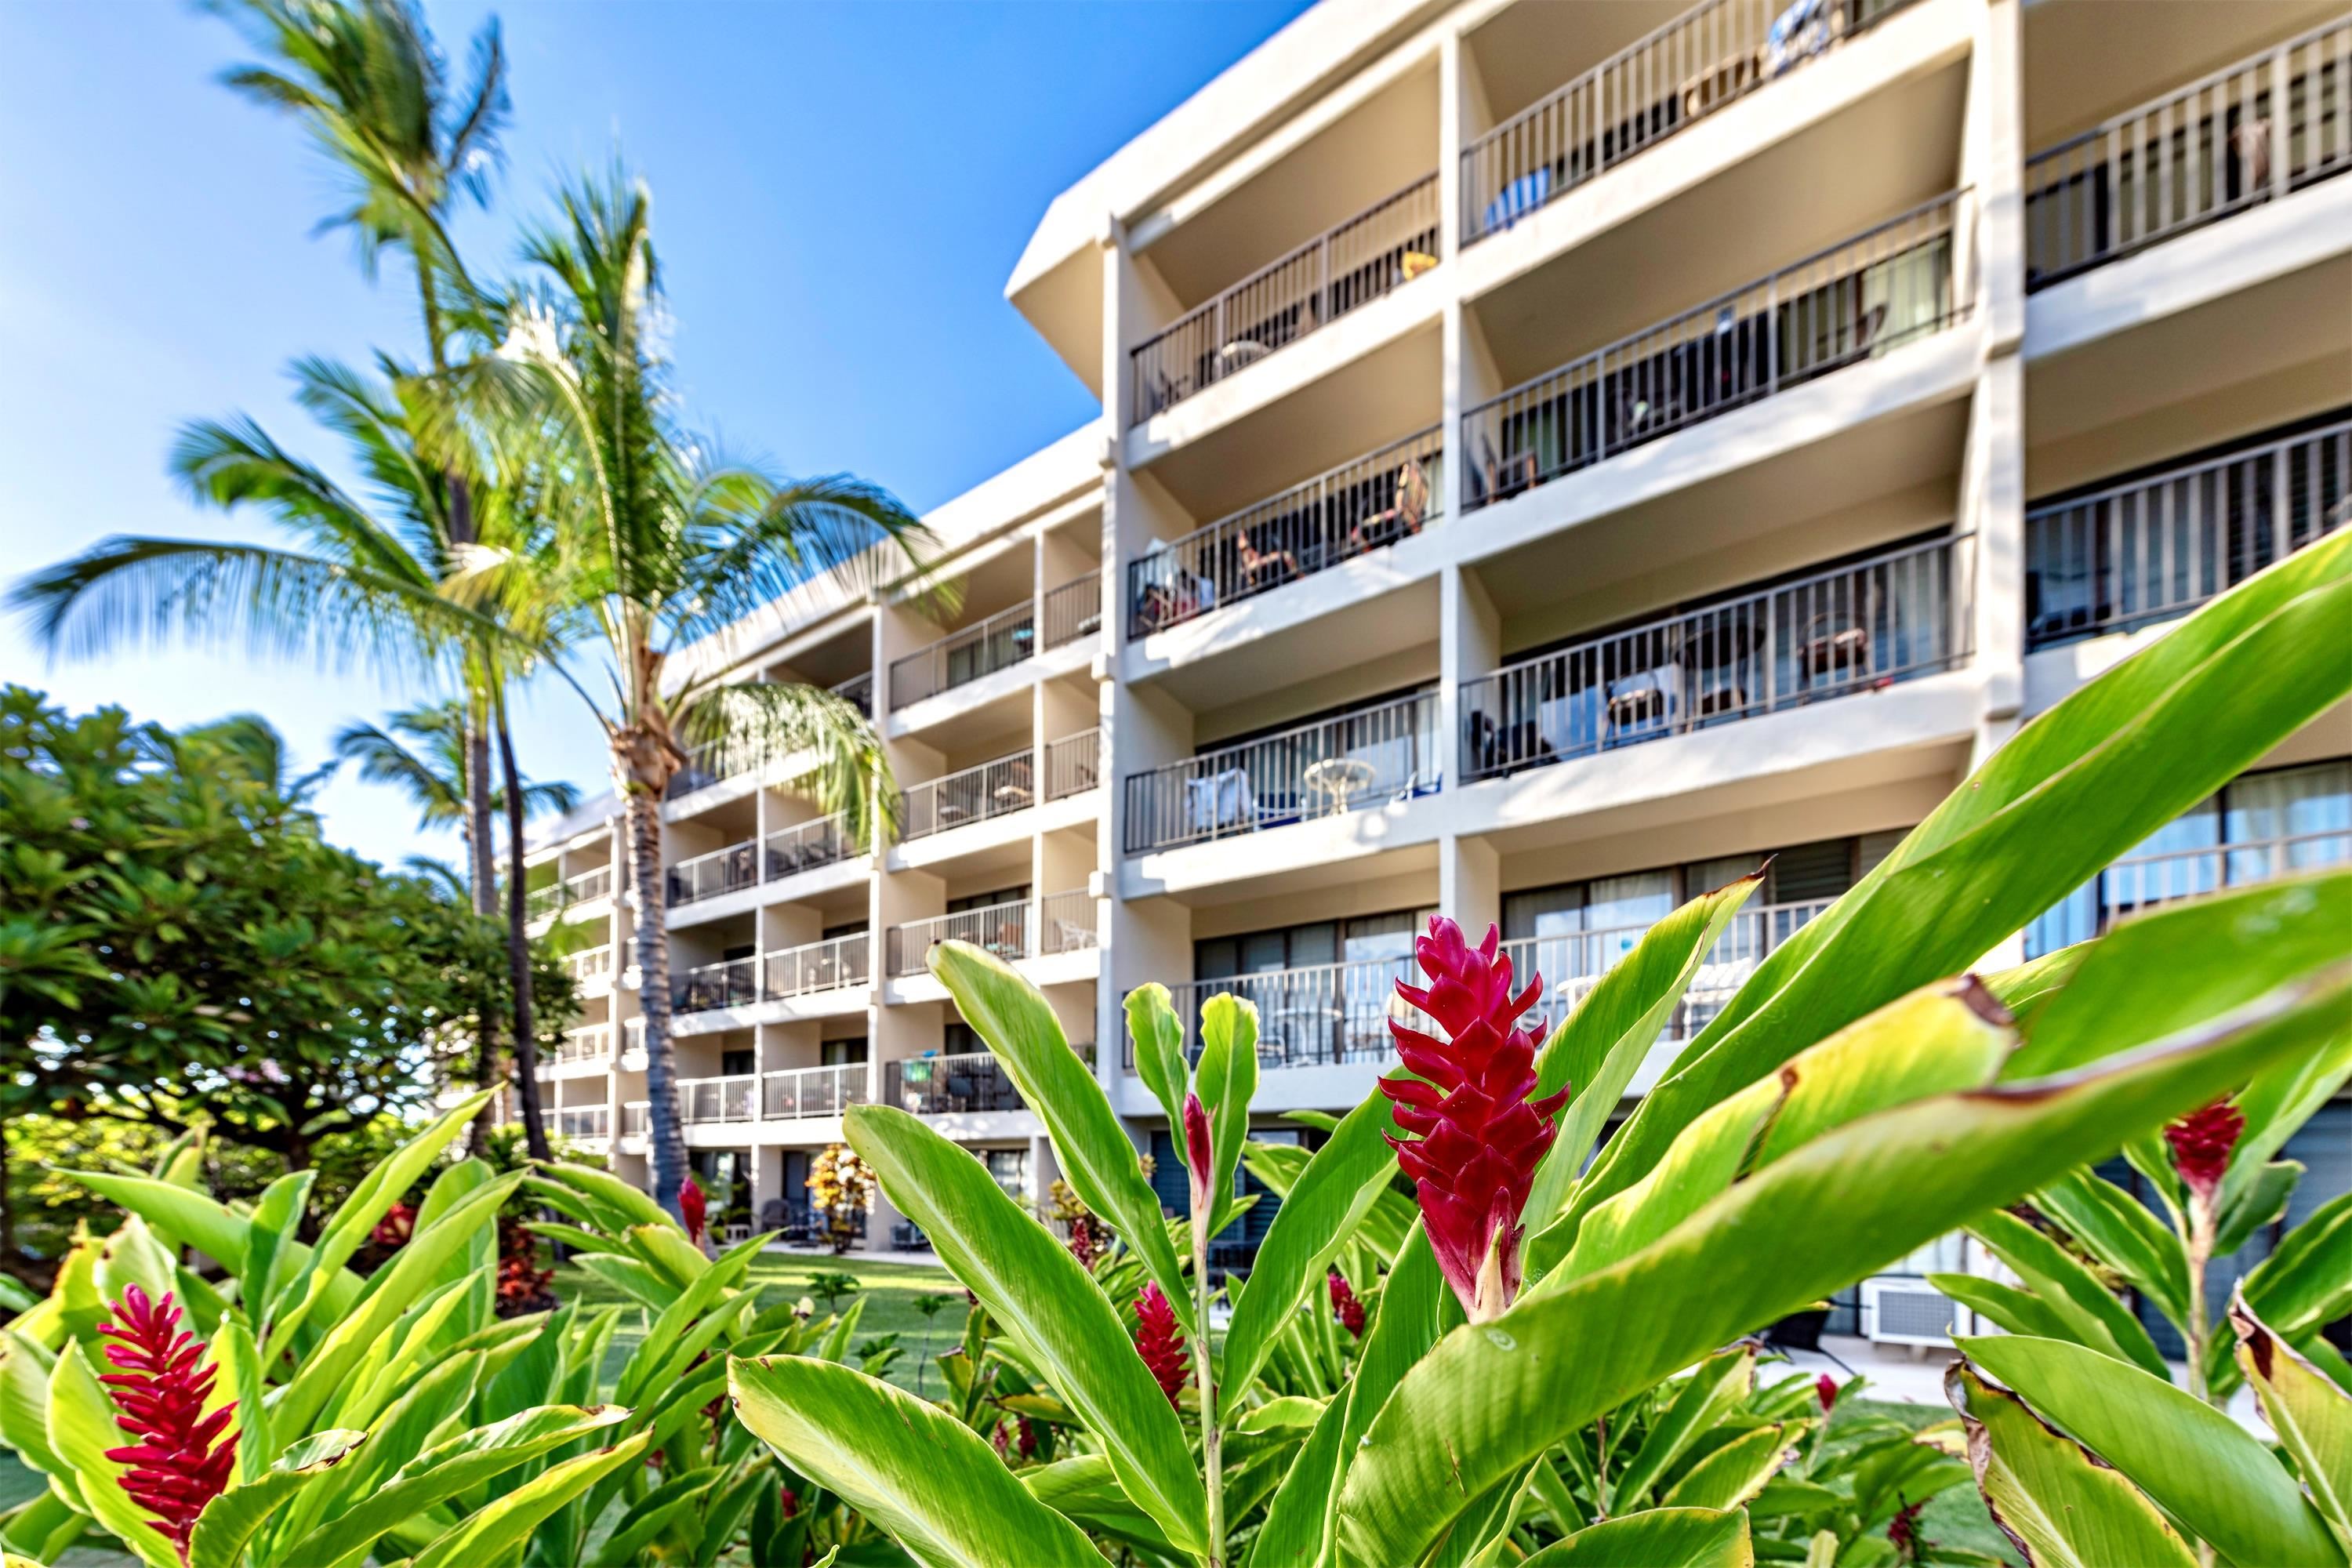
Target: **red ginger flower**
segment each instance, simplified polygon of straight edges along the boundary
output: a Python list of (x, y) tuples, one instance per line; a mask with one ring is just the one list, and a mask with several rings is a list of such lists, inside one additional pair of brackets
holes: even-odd
[(1568, 1100), (1568, 1088), (1537, 1101), (1527, 1099), (1538, 1082), (1533, 1058), (1543, 1023), (1524, 1029), (1514, 1026), (1542, 992), (1539, 973), (1515, 998), (1510, 959), (1498, 953), (1500, 935), (1492, 926), (1480, 948), (1470, 949), (1454, 920), (1433, 916), (1428, 934), (1416, 942), (1416, 957), (1431, 982), (1425, 991), (1397, 981), (1398, 996), (1434, 1019), (1451, 1038), (1444, 1043), (1391, 1020), (1400, 1056), (1418, 1079), (1382, 1079), (1379, 1087), (1394, 1103), (1395, 1120), (1413, 1139), (1390, 1138), (1403, 1173), (1413, 1179), (1429, 1240), (1441, 1270), (1474, 1322), (1493, 1319), (1509, 1306), (1520, 1285), (1521, 1217), (1537, 1169), (1558, 1134), (1552, 1117)]
[(1923, 1501), (1906, 1503), (1900, 1507), (1888, 1524), (1886, 1538), (1895, 1548), (1899, 1561), (1906, 1563), (1916, 1563), (1923, 1548), (1934, 1543), (1924, 1541), (1918, 1532), (1917, 1519), (1927, 1504)]
[(1206, 1111), (1197, 1093), (1188, 1093), (1182, 1110), (1185, 1155), (1189, 1168), (1192, 1213), (1196, 1224), (1204, 1222), (1211, 1210), (1210, 1184), (1214, 1163), (1212, 1136)]
[(1365, 1309), (1344, 1277), (1335, 1268), (1328, 1273), (1328, 1289), (1332, 1305), (1339, 1321), (1354, 1337), (1360, 1339), (1366, 1323)]
[(376, 1246), (386, 1248), (396, 1248), (405, 1244), (413, 1235), (417, 1211), (411, 1205), (395, 1202), (373, 1228), (371, 1238)]
[(1137, 1302), (1135, 1341), (1138, 1352), (1173, 1406), (1187, 1377), (1184, 1339), (1178, 1329), (1171, 1306), (1157, 1283), (1147, 1283)]
[(155, 1303), (134, 1283), (114, 1307), (114, 1321), (99, 1326), (98, 1333), (121, 1342), (106, 1347), (106, 1359), (120, 1371), (100, 1375), (120, 1412), (116, 1425), (141, 1439), (137, 1445), (106, 1450), (106, 1458), (130, 1467), (120, 1484), (135, 1503), (159, 1520), (158, 1529), (186, 1563), (193, 1528), (206, 1504), (226, 1488), (235, 1460), (235, 1443), (222, 1441), (236, 1408), (233, 1401), (206, 1415), (202, 1409), (216, 1377), (216, 1367), (197, 1365), (205, 1352), (195, 1335), (177, 1331), (183, 1315), (169, 1292)]
[(681, 1218), (690, 1240), (699, 1244), (704, 1238), (707, 1229), (707, 1199), (692, 1175), (688, 1173), (679, 1188), (678, 1202)]
[(1831, 1375), (1825, 1373), (1818, 1377), (1815, 1385), (1815, 1394), (1822, 1410), (1825, 1414), (1831, 1410), (1838, 1395), (1838, 1384)]
[(2244, 1115), (2225, 1099), (2214, 1102), (2164, 1129), (2177, 1171), (2194, 1194), (2209, 1203), (2226, 1173), (2231, 1154), (2244, 1129)]

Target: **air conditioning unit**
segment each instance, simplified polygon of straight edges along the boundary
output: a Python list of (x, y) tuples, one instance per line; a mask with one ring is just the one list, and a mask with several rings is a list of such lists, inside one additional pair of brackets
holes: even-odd
[(1867, 1337), (1872, 1342), (1922, 1346), (1946, 1346), (1958, 1323), (1961, 1309), (1946, 1296), (1919, 1279), (1887, 1277), (1866, 1279), (1862, 1286), (1862, 1300)]

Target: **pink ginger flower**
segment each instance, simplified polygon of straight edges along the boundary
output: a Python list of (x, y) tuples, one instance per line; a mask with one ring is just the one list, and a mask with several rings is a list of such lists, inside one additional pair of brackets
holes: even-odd
[(1365, 1309), (1342, 1274), (1336, 1268), (1330, 1270), (1328, 1279), (1328, 1289), (1332, 1306), (1340, 1323), (1356, 1338), (1360, 1339), (1366, 1324)]
[(178, 1331), (182, 1314), (170, 1293), (153, 1302), (141, 1287), (131, 1283), (98, 1332), (121, 1342), (105, 1347), (106, 1360), (120, 1370), (99, 1378), (111, 1389), (119, 1426), (141, 1440), (132, 1446), (105, 1450), (108, 1458), (131, 1468), (119, 1483), (134, 1502), (157, 1519), (159, 1530), (186, 1563), (193, 1530), (206, 1504), (226, 1488), (235, 1461), (235, 1444), (222, 1441), (234, 1416), (234, 1400), (207, 1415), (202, 1411), (216, 1376), (216, 1367), (197, 1367), (205, 1350), (194, 1334)]
[(690, 1240), (699, 1244), (707, 1235), (707, 1198), (693, 1176), (689, 1173), (681, 1184), (678, 1194), (680, 1215)]
[(1492, 926), (1479, 949), (1468, 948), (1455, 921), (1433, 916), (1428, 934), (1416, 942), (1416, 957), (1431, 983), (1425, 990), (1397, 981), (1398, 996), (1433, 1018), (1450, 1037), (1444, 1043), (1391, 1019), (1390, 1026), (1404, 1064), (1418, 1079), (1383, 1079), (1379, 1087), (1395, 1104), (1395, 1120), (1412, 1138), (1390, 1138), (1403, 1173), (1413, 1179), (1425, 1228), (1441, 1271), (1474, 1322), (1488, 1321), (1508, 1308), (1521, 1285), (1521, 1219), (1536, 1172), (1558, 1134), (1552, 1117), (1568, 1100), (1569, 1089), (1534, 1101), (1528, 1098), (1538, 1084), (1534, 1058), (1543, 1025), (1515, 1026), (1543, 990), (1539, 974), (1514, 997), (1511, 961), (1499, 953), (1499, 934)]
[(1825, 1372), (1818, 1377), (1814, 1386), (1816, 1396), (1823, 1412), (1828, 1413), (1833, 1405), (1839, 1392), (1835, 1380)]
[(1138, 1352), (1173, 1406), (1187, 1379), (1186, 1342), (1179, 1330), (1171, 1304), (1156, 1282), (1147, 1283), (1136, 1304), (1137, 1322), (1134, 1336)]
[(2166, 1127), (2164, 1134), (2171, 1149), (2175, 1168), (2193, 1193), (2209, 1202), (2226, 1173), (2231, 1154), (2245, 1127), (2244, 1115), (2227, 1100), (2218, 1100)]
[(1206, 1216), (1210, 1211), (1211, 1198), (1209, 1188), (1214, 1160), (1211, 1132), (1205, 1110), (1197, 1093), (1188, 1093), (1182, 1110), (1183, 1130), (1191, 1184), (1191, 1196), (1194, 1216)]

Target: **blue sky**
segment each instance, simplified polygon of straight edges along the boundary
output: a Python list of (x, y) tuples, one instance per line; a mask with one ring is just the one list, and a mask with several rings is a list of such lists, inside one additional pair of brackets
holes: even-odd
[[(459, 239), (481, 270), (508, 268), (514, 217), (539, 210), (557, 174), (620, 153), (652, 184), (680, 385), (694, 424), (789, 471), (855, 470), (926, 510), (1072, 428), (1097, 412), (1093, 399), (1001, 298), (1004, 279), (1046, 201), (1303, 9), (1304, 0), (1170, 4), (732, 4), (428, 0), (427, 15), (453, 60), (491, 11), (505, 26), (515, 107), (497, 207), (463, 222)], [(114, 532), (268, 538), (266, 523), (197, 510), (176, 493), (163, 468), (173, 431), (188, 417), (250, 412), (288, 447), (324, 461), (333, 449), (289, 403), (284, 365), (305, 353), (362, 360), (378, 343), (413, 356), (412, 287), (394, 267), (369, 284), (344, 234), (314, 235), (334, 187), (296, 127), (230, 94), (212, 79), (242, 53), (226, 24), (164, 0), (0, 1), (0, 578), (10, 579)], [(173, 725), (251, 710), (271, 718), (305, 762), (320, 760), (335, 728), (398, 700), (361, 672), (273, 666), (184, 647), (82, 664), (49, 663), (12, 620), (0, 625), (0, 679), (38, 686), (77, 710), (108, 701)], [(526, 772), (604, 788), (603, 745), (573, 700), (552, 689), (530, 697), (518, 733)], [(343, 778), (321, 797), (331, 836), (381, 859), (455, 847), (417, 837), (410, 815), (389, 793)]]

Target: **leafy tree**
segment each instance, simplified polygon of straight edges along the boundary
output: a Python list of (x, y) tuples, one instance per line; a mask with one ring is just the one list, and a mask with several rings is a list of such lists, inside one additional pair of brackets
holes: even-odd
[[(8, 1058), (0, 1106), (10, 1119), (34, 1110), (71, 1121), (93, 1116), (177, 1131), (202, 1118), (232, 1141), (303, 1166), (324, 1134), (423, 1102), (469, 1051), (482, 1022), (508, 1007), (500, 931), (430, 879), (392, 872), (323, 840), (315, 816), (251, 766), (255, 721), (241, 721), (234, 746), (213, 726), (170, 734), (110, 708), (72, 717), (28, 689), (0, 688), (0, 816), (11, 827), (0, 866), (0, 1032)], [(570, 1011), (569, 978), (551, 961), (534, 977), (560, 1022)]]
[[(383, 726), (355, 721), (338, 731), (332, 743), (338, 761), (356, 764), (362, 781), (392, 785), (417, 807), (419, 829), (455, 827), (470, 832), (465, 800), (466, 713), (462, 702), (444, 701), (410, 708), (389, 715)], [(569, 812), (579, 805), (580, 791), (567, 781), (526, 782), (521, 792), (524, 816)], [(492, 791), (489, 806), (495, 815), (507, 808), (504, 788)]]

